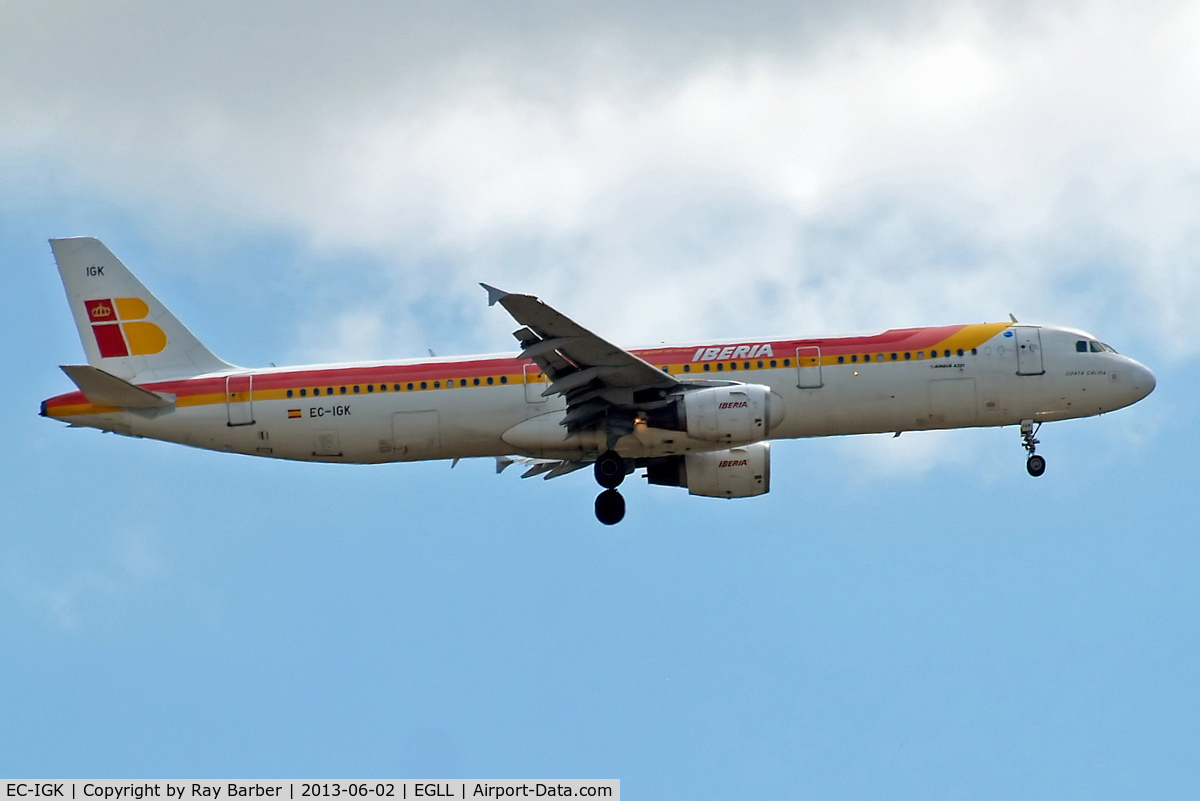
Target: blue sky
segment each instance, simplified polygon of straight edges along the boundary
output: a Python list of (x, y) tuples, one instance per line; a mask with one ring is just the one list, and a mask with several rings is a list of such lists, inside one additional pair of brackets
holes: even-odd
[[(629, 797), (1189, 797), (1200, 778), (1197, 622), (1197, 348), (1191, 319), (1200, 297), (1198, 261), (1200, 16), (1181, 4), (1051, 4), (1015, 17), (987, 4), (752, 5), (733, 22), (717, 6), (615, 8), (601, 23), (566, 9), (530, 4), (512, 18), (456, 7), (355, 5), (338, 15), (290, 4), (184, 12), (131, 3), (109, 14), (67, 3), (0, 11), (0, 261), (10, 282), (0, 317), (12, 392), (5, 407), (0, 588), (0, 773), (16, 777), (619, 777)], [(760, 499), (718, 502), (629, 481), (627, 521), (610, 530), (593, 521), (588, 476), (525, 481), (484, 461), (367, 467), (287, 464), (73, 430), (37, 417), (37, 403), (71, 386), (56, 366), (83, 358), (45, 239), (84, 234), (100, 236), (219, 356), (243, 365), (509, 350), (512, 320), (487, 304), (478, 280), (538, 295), (619, 344), (1020, 318), (1082, 326), (1156, 370), (1158, 390), (1130, 410), (1042, 429), (1047, 475), (1030, 480), (1015, 429), (787, 442), (773, 448), (772, 493)]]

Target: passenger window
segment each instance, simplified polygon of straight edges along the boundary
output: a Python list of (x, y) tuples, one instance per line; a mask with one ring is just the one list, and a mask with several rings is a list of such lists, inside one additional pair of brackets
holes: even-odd
[(307, 390), (305, 389), (301, 389), (300, 392), (300, 396), (304, 398), (307, 394)]
[(424, 381), (420, 383), (420, 387), (423, 391), (424, 390), (428, 388), (428, 383)]
[(891, 353), (890, 355), (890, 359), (894, 361), (898, 359), (898, 354), (896, 353)]
[(410, 382), (408, 383), (407, 384), (407, 390), (411, 392), (414, 388), (414, 384)]
[(838, 359), (838, 363), (842, 365), (845, 361), (845, 357), (843, 356), (839, 356)]
[(911, 360), (912, 356), (911, 352), (905, 352), (904, 355), (904, 359), (907, 360)]
[(690, 372), (690, 368), (691, 368), (690, 364), (686, 364), (683, 366), (683, 370), (685, 373)]
[(327, 389), (326, 387), (326, 394), (328, 395), (332, 395), (333, 393), (333, 389), (332, 387), (328, 387)]
[(488, 385), (493, 385), (494, 381), (494, 378), (489, 376), (490, 377), (487, 377), (486, 381)]
[(1081, 340), (1076, 342), (1075, 348), (1077, 352), (1085, 353), (1088, 352), (1088, 342)]
[(858, 361), (858, 356), (857, 354), (853, 354), (852, 356), (851, 354), (851, 362), (853, 363), (857, 363)]
[(762, 369), (764, 365), (764, 362), (760, 359), (757, 363), (757, 368)]
[(956, 350), (956, 355), (960, 357), (964, 355), (964, 350), (960, 348)]
[(354, 385), (353, 388), (353, 393), (359, 393), (360, 391), (360, 386), (358, 385)]
[(287, 389), (287, 397), (292, 399), (293, 395), (293, 390), (289, 389), (288, 391)]
[(340, 394), (346, 394), (347, 390), (348, 389), (344, 386), (339, 387)]
[(502, 384), (506, 384), (507, 382), (507, 376), (501, 376), (500, 379), (500, 383)]
[(369, 393), (373, 393), (374, 389), (374, 385), (373, 384), (369, 384), (368, 386), (367, 384), (367, 392)]

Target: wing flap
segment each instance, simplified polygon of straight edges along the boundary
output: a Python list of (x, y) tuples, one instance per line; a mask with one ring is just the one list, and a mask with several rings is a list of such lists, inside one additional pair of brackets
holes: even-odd
[(541, 475), (547, 480), (561, 476), (589, 466), (591, 463), (586, 461), (545, 459), (517, 456), (496, 457), (496, 472), (500, 473), (511, 464), (518, 463), (528, 467), (520, 478), (529, 478)]

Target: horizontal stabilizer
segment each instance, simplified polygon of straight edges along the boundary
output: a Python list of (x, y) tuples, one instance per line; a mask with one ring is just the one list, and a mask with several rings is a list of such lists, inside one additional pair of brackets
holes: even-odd
[(176, 400), (173, 395), (149, 391), (110, 374), (98, 368), (87, 365), (69, 365), (60, 367), (91, 403), (95, 405), (137, 409), (142, 408), (162, 408), (172, 406)]

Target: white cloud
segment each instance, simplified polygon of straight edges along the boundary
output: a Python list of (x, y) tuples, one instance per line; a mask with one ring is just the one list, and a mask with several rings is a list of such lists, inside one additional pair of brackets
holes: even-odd
[[(112, 12), (71, 5), (22, 12), (9, 34), (3, 152), (63, 162), (135, 206), (176, 206), (294, 230), (322, 249), (364, 248), (392, 271), (393, 290), (342, 313), (336, 333), (305, 349), (311, 357), (374, 355), (391, 342), (424, 348), (432, 333), (404, 319), (420, 300), (435, 299), (481, 334), (451, 333), (489, 348), (506, 346), (510, 322), (483, 309), (477, 279), (536, 293), (623, 343), (784, 331), (836, 331), (1004, 317), (1075, 322), (1114, 340), (1158, 338), (1165, 354), (1195, 356), (1187, 316), (1200, 299), (1197, 207), (1200, 169), (1200, 12), (1193, 4), (1100, 2), (1013, 7), (906, 4), (832, 5), (804, 12), (772, 4), (751, 5), (733, 19), (718, 6), (699, 5), (688, 16), (667, 5), (617, 7), (601, 21), (540, 3), (503, 12), (471, 6), (420, 5), (404, 11), (364, 3), (336, 13), (291, 6), (225, 7), (209, 12), (131, 3)], [(50, 19), (72, 9), (68, 26)]]

